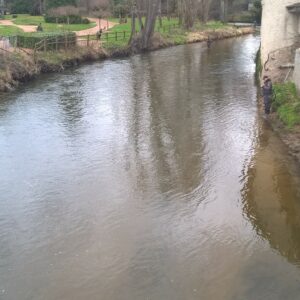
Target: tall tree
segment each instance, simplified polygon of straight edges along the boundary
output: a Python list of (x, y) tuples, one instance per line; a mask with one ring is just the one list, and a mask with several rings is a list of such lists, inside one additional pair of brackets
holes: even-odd
[(220, 11), (220, 13), (221, 21), (225, 23), (226, 21), (227, 23), (228, 13), (228, 0), (221, 0)]

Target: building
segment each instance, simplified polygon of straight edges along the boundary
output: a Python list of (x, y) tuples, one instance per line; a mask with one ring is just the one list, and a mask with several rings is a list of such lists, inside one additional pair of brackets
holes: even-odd
[(262, 16), (261, 39), (261, 56), (263, 67), (263, 73), (271, 75), (275, 81), (280, 81), (285, 80), (293, 75), (293, 69), (292, 67), (294, 63), (296, 49), (300, 47), (300, 3), (295, 0), (263, 0), (262, 3), (263, 11)]

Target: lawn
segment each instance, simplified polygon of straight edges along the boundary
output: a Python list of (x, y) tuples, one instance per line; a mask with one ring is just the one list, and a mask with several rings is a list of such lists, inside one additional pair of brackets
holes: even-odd
[[(210, 21), (205, 24), (199, 22), (195, 22), (194, 26), (194, 30), (206, 30), (211, 29), (213, 30), (222, 29), (229, 26), (219, 21)], [(131, 19), (129, 18), (127, 23), (121, 24), (119, 24), (110, 29), (110, 32), (121, 31), (131, 31)], [(170, 26), (174, 27), (174, 24), (177, 28), (179, 23), (179, 18), (170, 18), (170, 20), (169, 21), (166, 17), (162, 17), (162, 27), (165, 27), (166, 30)], [(160, 31), (161, 33), (162, 29), (160, 27), (159, 21), (157, 18), (155, 29), (155, 31)], [(117, 23), (119, 23), (119, 19), (114, 18), (110, 18), (109, 21)], [(137, 29), (139, 29), (139, 24), (137, 19), (136, 23), (137, 25)]]
[[(180, 19), (176, 18), (171, 18), (169, 21), (165, 16), (162, 20), (162, 27), (160, 27), (159, 20), (156, 21), (155, 31), (160, 32), (163, 37), (171, 41), (175, 44), (183, 44), (187, 41), (188, 31), (178, 25)], [(109, 30), (109, 37), (108, 41), (103, 44), (104, 47), (109, 48), (116, 48), (126, 46), (128, 42), (131, 30), (131, 19), (129, 18), (127, 23), (119, 24), (115, 26)], [(200, 31), (211, 30), (224, 29), (230, 26), (218, 21), (211, 21), (203, 25), (201, 22), (196, 22), (193, 29), (190, 31)], [(115, 18), (110, 18), (109, 21), (116, 23), (120, 20)], [(122, 32), (126, 31), (126, 37), (124, 40), (122, 37)], [(115, 39), (115, 33), (117, 32), (119, 33), (117, 42)], [(104, 32), (103, 38), (104, 42), (106, 39), (106, 35)], [(137, 30), (139, 30), (139, 24), (137, 19)]]
[[(110, 32), (114, 32), (119, 31), (117, 32), (124, 31), (131, 31), (131, 19), (129, 18), (127, 23), (119, 24), (110, 29)], [(166, 27), (170, 25), (172, 26), (174, 25), (178, 25), (178, 18), (171, 18), (169, 21), (166, 17), (162, 18), (162, 23), (163, 27)], [(109, 18), (109, 21), (116, 23), (119, 23), (119, 19), (117, 18)], [(158, 31), (159, 27), (159, 22), (157, 19), (156, 26), (156, 31)], [(139, 29), (139, 23), (137, 19), (136, 21), (137, 29)]]
[[(114, 27), (109, 30), (109, 38), (108, 42), (103, 43), (103, 47), (108, 48), (116, 48), (123, 47), (127, 45), (129, 40), (131, 29), (131, 19), (129, 18), (127, 23), (119, 24), (115, 25)], [(163, 18), (162, 21), (162, 28), (160, 28), (159, 20), (157, 20), (155, 28), (155, 31), (158, 31), (163, 32), (163, 28), (167, 33), (168, 27), (171, 26), (178, 25), (178, 18), (171, 18), (169, 21), (167, 18)], [(119, 19), (117, 18), (109, 18), (109, 22), (119, 23)], [(138, 32), (139, 30), (139, 25), (138, 20), (136, 20), (137, 30)], [(116, 42), (115, 37), (115, 33), (118, 32), (118, 39)], [(105, 32), (102, 39), (106, 42), (106, 34)], [(122, 33), (126, 31), (126, 37), (124, 40)]]
[(13, 16), (9, 15), (5, 16), (5, 18), (11, 20), (14, 24), (19, 25), (39, 25), (41, 22), (44, 31), (46, 32), (65, 31), (78, 31), (88, 29), (96, 26), (96, 24), (95, 23), (85, 24), (64, 24), (46, 23), (43, 16), (34, 16), (23, 14), (19, 14), (16, 19), (11, 17)]
[(23, 33), (24, 32), (20, 29), (14, 26), (6, 26), (0, 25), (0, 36), (12, 36), (14, 35)]

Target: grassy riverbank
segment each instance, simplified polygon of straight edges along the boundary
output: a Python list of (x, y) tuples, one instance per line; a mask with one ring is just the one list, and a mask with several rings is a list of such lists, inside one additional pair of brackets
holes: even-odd
[[(238, 35), (239, 30), (218, 21), (211, 21), (205, 24), (199, 22), (195, 23), (194, 28), (188, 31), (178, 25), (178, 18), (171, 18), (169, 19), (163, 18), (161, 26), (158, 19), (155, 26), (155, 32), (159, 34), (161, 39), (163, 39), (165, 44), (170, 45), (176, 45), (185, 44), (193, 42), (200, 42), (208, 38), (209, 35), (213, 39), (216, 35), (220, 36), (222, 34), (227, 35), (229, 31), (231, 36), (236, 31)], [(125, 47), (128, 45), (129, 39), (129, 34), (126, 38), (117, 41), (111, 40), (103, 44), (103, 47), (107, 49), (113, 49)], [(118, 32), (131, 32), (131, 21), (129, 20), (128, 22), (123, 24), (119, 24), (110, 29), (109, 32), (113, 33)], [(111, 22), (117, 22), (117, 19), (110, 19)], [(203, 37), (200, 35), (204, 35)]]
[(295, 84), (291, 82), (286, 83), (281, 83), (274, 84), (273, 108), (277, 113), (279, 118), (289, 129), (293, 129), (296, 125), (300, 124), (300, 98), (297, 92)]
[[(274, 89), (272, 107), (272, 113), (268, 116), (267, 120), (286, 146), (289, 153), (300, 163), (300, 97), (293, 82), (288, 82), (286, 83), (276, 83), (273, 85)], [(260, 98), (260, 105), (263, 112), (263, 100), (264, 99)]]
[[(122, 57), (131, 55), (137, 52), (126, 45), (121, 44), (117, 45), (111, 44), (101, 47), (98, 42), (88, 47), (75, 47), (74, 49), (66, 51), (63, 50), (54, 52), (40, 52), (34, 59), (33, 52), (20, 50), (16, 52), (1, 52), (0, 59), (1, 72), (0, 75), (0, 91), (8, 91), (14, 88), (21, 82), (25, 82), (36, 77), (39, 73), (54, 72), (59, 72), (68, 67), (75, 66), (87, 61), (93, 61), (115, 57)], [(212, 40), (219, 40), (249, 34), (253, 32), (253, 28), (244, 28), (240, 29), (227, 26), (221, 26), (215, 23), (213, 24), (208, 24), (206, 28), (200, 31), (196, 29), (193, 31), (187, 32), (181, 29), (175, 29), (166, 33), (155, 33), (150, 51), (177, 45), (191, 43), (206, 41), (208, 37)]]

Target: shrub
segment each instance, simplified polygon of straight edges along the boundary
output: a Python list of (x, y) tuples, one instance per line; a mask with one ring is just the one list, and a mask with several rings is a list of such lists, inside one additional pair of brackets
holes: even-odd
[(44, 18), (46, 23), (51, 23), (70, 24), (88, 24), (91, 22), (86, 18), (82, 18), (82, 17), (78, 15), (62, 16), (56, 16), (46, 15)]
[(64, 32), (58, 33), (49, 33), (37, 32), (35, 33), (28, 33), (20, 34), (14, 37), (10, 37), (10, 42), (15, 45), (19, 46), (17, 47), (34, 49), (37, 44), (41, 42), (41, 49), (42, 51), (44, 46), (42, 42), (47, 38), (46, 45), (46, 50), (50, 50), (59, 49), (67, 47), (74, 47), (76, 44), (76, 34), (72, 32), (62, 33)]

